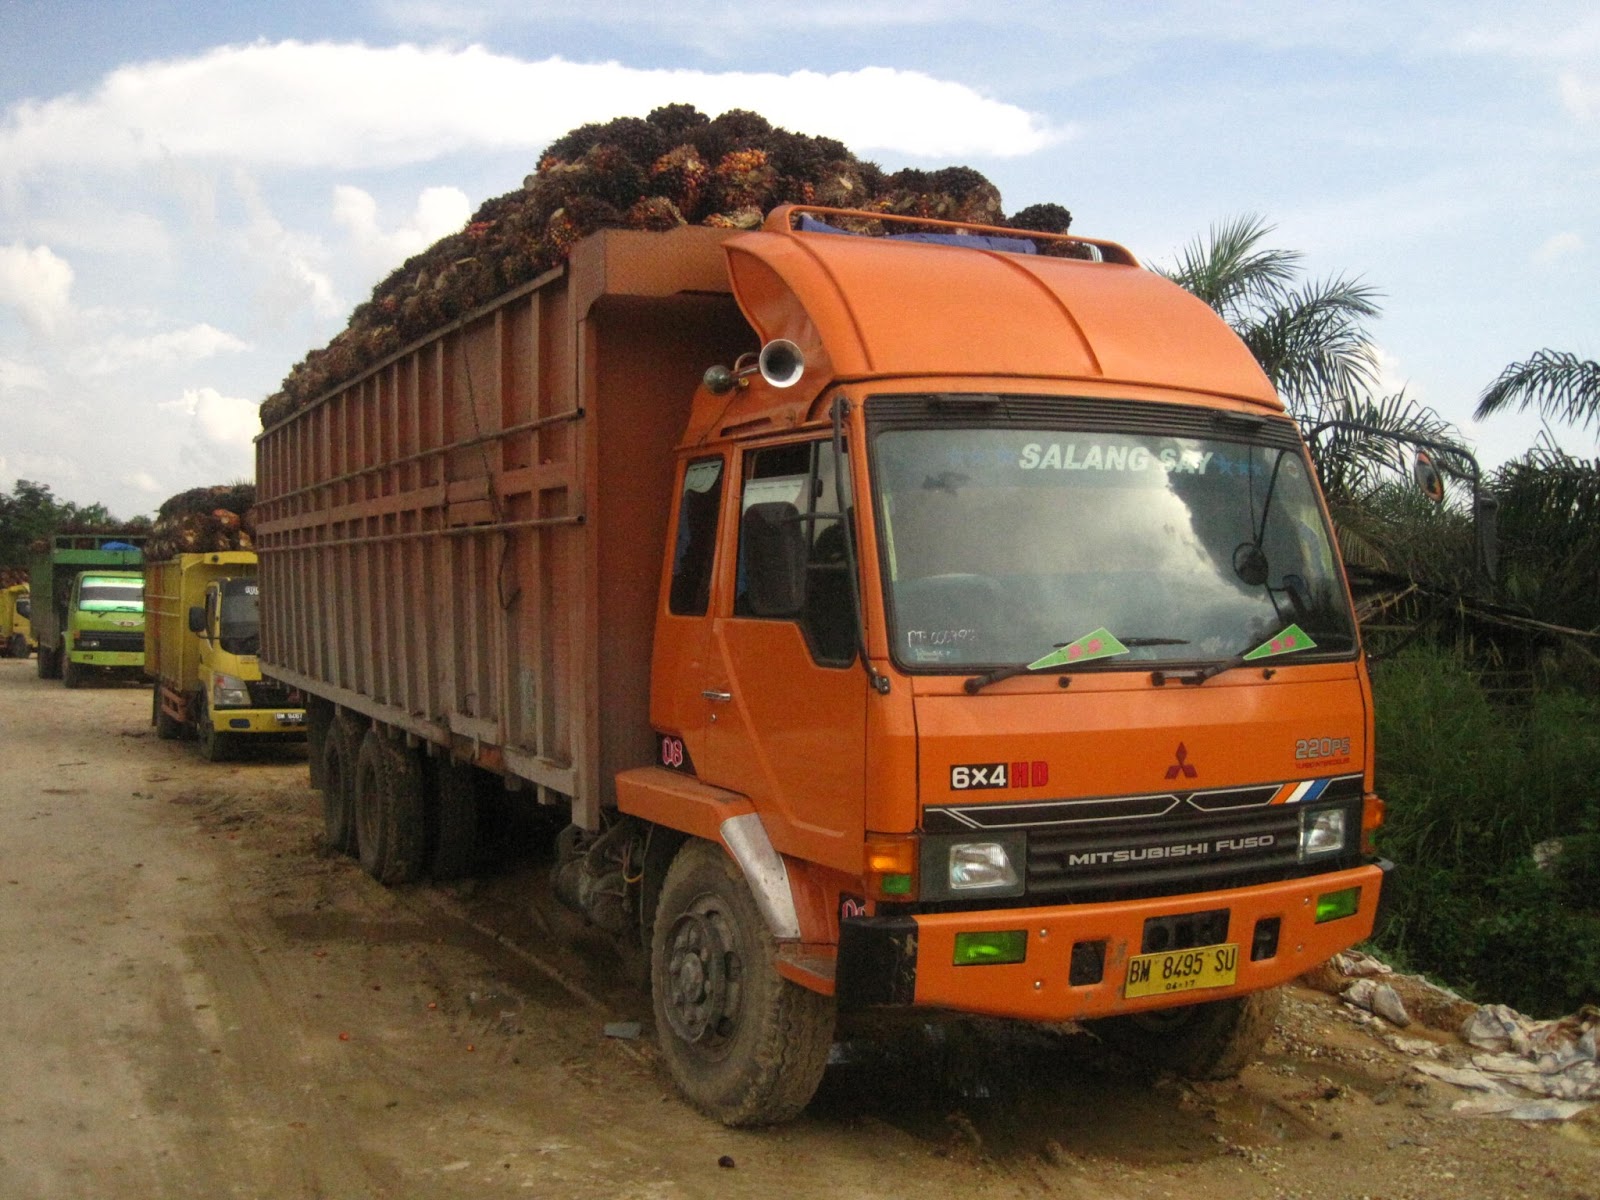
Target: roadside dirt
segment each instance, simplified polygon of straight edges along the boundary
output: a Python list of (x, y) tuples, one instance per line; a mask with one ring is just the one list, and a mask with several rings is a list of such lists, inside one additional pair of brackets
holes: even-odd
[[(915, 1022), (840, 1042), (819, 1096), (800, 1121), (772, 1131), (727, 1131), (679, 1103), (655, 1058), (648, 1000), (624, 961), (543, 896), (541, 862), (532, 845), (470, 884), (384, 889), (319, 847), (320, 811), (299, 749), (278, 749), (242, 763), (206, 765), (188, 743), (160, 743), (149, 726), (149, 691), (121, 684), (75, 692), (36, 678), (32, 661), (0, 660), (0, 1133), (0, 1197), (341, 1197), (911, 1198), (943, 1200), (1049, 1196), (1103, 1200), (1284, 1198), (1422, 1200), (1600, 1197), (1600, 1113), (1539, 1125), (1452, 1115), (1460, 1090), (1417, 1074), (1376, 1021), (1311, 988), (1293, 988), (1266, 1058), (1226, 1085), (1142, 1080), (1087, 1035), (980, 1021)], [(1415, 1026), (1406, 1032), (1454, 1051), (1452, 1035)]]

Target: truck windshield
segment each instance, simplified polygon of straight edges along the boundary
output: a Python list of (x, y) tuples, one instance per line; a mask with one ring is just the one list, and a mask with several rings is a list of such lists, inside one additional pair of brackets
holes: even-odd
[(79, 589), (78, 606), (80, 610), (93, 611), (103, 611), (115, 609), (143, 610), (143, 582), (137, 579), (122, 580), (114, 579), (85, 579)]
[(1302, 452), (1292, 436), (1228, 431), (1209, 436), (1009, 426), (1001, 428), (878, 428), (873, 439), (873, 465), (895, 661), (910, 671), (952, 672), (1014, 664), (1069, 667), (1074, 656), (1095, 670), (1134, 665), (1217, 663), (1266, 645), (1296, 651), (1296, 660), (1354, 653), (1353, 623), (1324, 518)]
[(222, 585), (219, 621), (220, 648), (229, 653), (239, 655), (253, 655), (259, 652), (259, 587), (255, 580), (228, 580)]

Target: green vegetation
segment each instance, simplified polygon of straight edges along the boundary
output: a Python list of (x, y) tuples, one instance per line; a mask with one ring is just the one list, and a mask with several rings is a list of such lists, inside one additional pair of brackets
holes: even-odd
[(1378, 950), (1414, 969), (1436, 975), (1481, 1001), (1506, 1003), (1537, 1016), (1557, 1016), (1600, 998), (1600, 790), (1592, 785), (1600, 758), (1600, 699), (1559, 688), (1540, 688), (1524, 706), (1494, 701), (1462, 650), (1423, 643), (1374, 668), (1379, 785), (1390, 807), (1378, 848), (1400, 866), (1391, 877), (1386, 918), (1376, 937)]
[[(1365, 322), (1378, 314), (1375, 291), (1357, 281), (1299, 282), (1299, 255), (1266, 247), (1271, 227), (1250, 216), (1220, 225), (1181, 253), (1169, 276), (1215, 307), (1251, 349), (1306, 433), (1339, 534), (1373, 668), (1377, 721), (1377, 787), (1389, 805), (1378, 848), (1397, 863), (1375, 940), (1379, 952), (1488, 1002), (1505, 1002), (1539, 1016), (1559, 1015), (1600, 999), (1600, 680), (1600, 459), (1582, 461), (1557, 449), (1551, 439), (1473, 485), (1449, 454), (1435, 457), (1449, 484), (1444, 504), (1432, 503), (1406, 481), (1411, 451), (1395, 435), (1459, 444), (1447, 422), (1402, 394), (1380, 395)], [(1476, 416), (1533, 407), (1547, 419), (1600, 427), (1600, 363), (1542, 349), (1503, 371), (1481, 396)], [(1483, 562), (1475, 529), (1491, 510), (1500, 535), (1497, 561)], [(1366, 430), (1324, 424), (1359, 421)]]

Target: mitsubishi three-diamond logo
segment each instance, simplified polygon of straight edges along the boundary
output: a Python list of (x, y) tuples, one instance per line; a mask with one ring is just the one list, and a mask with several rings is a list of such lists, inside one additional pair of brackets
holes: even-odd
[(1165, 776), (1167, 780), (1177, 779), (1180, 775), (1187, 780), (1197, 778), (1198, 773), (1196, 768), (1187, 761), (1188, 753), (1185, 745), (1181, 741), (1176, 748), (1176, 762), (1166, 769)]

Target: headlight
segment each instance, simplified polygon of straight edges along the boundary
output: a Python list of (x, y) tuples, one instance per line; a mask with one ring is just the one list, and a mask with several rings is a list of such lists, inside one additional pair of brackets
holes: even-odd
[(213, 677), (211, 692), (211, 703), (213, 707), (248, 707), (250, 703), (248, 688), (244, 680), (220, 673)]
[(96, 637), (79, 634), (75, 636), (75, 645), (78, 650), (91, 650), (98, 649), (100, 645), (99, 639)]
[(1299, 860), (1303, 861), (1338, 854), (1346, 850), (1349, 812), (1343, 808), (1302, 811), (1300, 817)]
[(956, 900), (1022, 896), (1025, 890), (1026, 835), (1020, 831), (992, 832), (974, 830), (966, 835), (925, 836), (921, 864), (922, 898), (926, 900)]
[(1018, 875), (1004, 846), (997, 842), (958, 843), (950, 848), (948, 860), (948, 882), (953, 891), (991, 890), (1012, 887), (1018, 882)]

